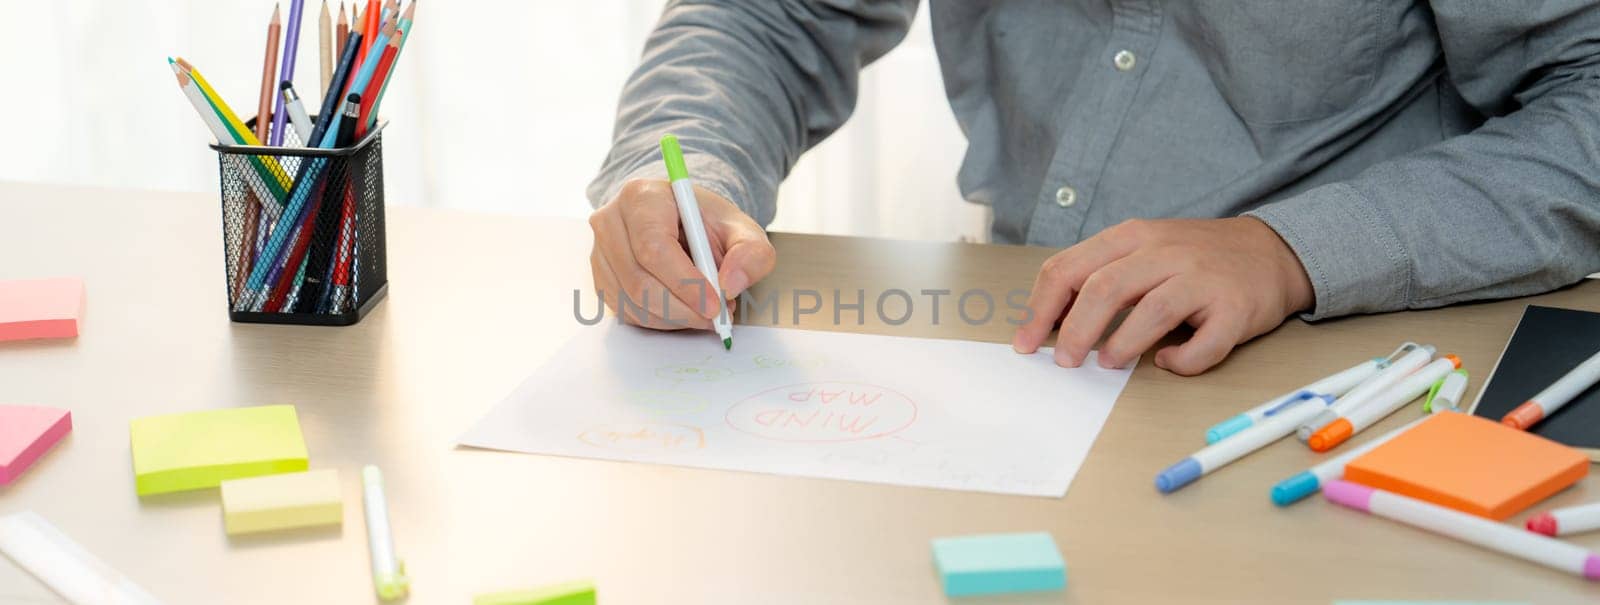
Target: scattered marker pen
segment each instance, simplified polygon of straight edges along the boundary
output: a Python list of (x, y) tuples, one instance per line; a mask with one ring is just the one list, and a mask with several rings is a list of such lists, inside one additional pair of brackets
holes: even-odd
[(1468, 383), (1469, 376), (1466, 369), (1456, 369), (1434, 385), (1430, 390), (1424, 403), (1423, 409), (1424, 413), (1432, 413), (1442, 404), (1446, 410), (1457, 411)]
[(1385, 358), (1374, 358), (1266, 402), (1210, 427), (1206, 433), (1206, 444), (1216, 443), (1259, 422), (1283, 409), (1290, 403), (1299, 400), (1302, 393), (1321, 395), (1341, 396), (1374, 375), (1384, 367)]
[(677, 138), (670, 133), (660, 139), (660, 146), (671, 184), (686, 240), (694, 263), (715, 292), (720, 310), (713, 321), (714, 329), (727, 350), (731, 350), (731, 321), (718, 279), (718, 270), (711, 250), (700, 210)]
[(1416, 420), (1362, 445), (1309, 468), (1276, 484), (1270, 491), (1272, 501), (1278, 506), (1287, 506), (1303, 499), (1317, 491), (1330, 480), (1342, 479), (1345, 467), (1349, 462), (1426, 420), (1427, 416)]
[(375, 590), (381, 600), (386, 601), (400, 598), (408, 594), (410, 581), (406, 575), (404, 562), (397, 558), (385, 499), (382, 474), (376, 466), (366, 465), (362, 471), (365, 515)]
[(1155, 487), (1162, 493), (1171, 493), (1207, 474), (1280, 439), (1294, 432), (1295, 427), (1323, 410), (1332, 397), (1302, 393), (1300, 399), (1289, 407), (1258, 423), (1224, 440), (1211, 444), (1164, 470), (1155, 478)]
[(1434, 361), (1407, 376), (1397, 384), (1372, 398), (1365, 404), (1338, 418), (1313, 434), (1307, 443), (1314, 451), (1324, 452), (1343, 443), (1355, 434), (1367, 429), (1428, 391), (1430, 386), (1445, 378), (1452, 371), (1460, 367), (1460, 359), (1452, 354)]
[(1336, 419), (1363, 405), (1373, 397), (1397, 383), (1406, 376), (1425, 365), (1431, 360), (1435, 351), (1434, 347), (1407, 342), (1390, 356), (1391, 364), (1368, 380), (1360, 384), (1338, 399), (1320, 414), (1301, 424), (1296, 430), (1297, 438), (1303, 442), (1309, 441), (1311, 435)]
[(1521, 430), (1527, 430), (1547, 416), (1554, 413), (1589, 388), (1600, 382), (1600, 352), (1597, 352), (1530, 399), (1508, 413), (1502, 419), (1502, 424)]
[(1600, 556), (1573, 544), (1525, 531), (1493, 521), (1412, 498), (1337, 479), (1329, 481), (1323, 489), (1324, 496), (1330, 501), (1340, 505), (1430, 531), (1592, 580), (1600, 580)]
[(1600, 529), (1600, 502), (1563, 508), (1540, 513), (1528, 519), (1525, 526), (1528, 530), (1549, 536), (1563, 536)]

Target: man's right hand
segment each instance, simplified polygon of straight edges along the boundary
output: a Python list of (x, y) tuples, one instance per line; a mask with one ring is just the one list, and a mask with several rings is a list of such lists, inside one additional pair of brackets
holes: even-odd
[[(614, 199), (595, 211), (588, 219), (595, 236), (590, 259), (595, 285), (609, 309), (631, 324), (658, 329), (709, 328), (720, 309), (715, 293), (693, 263), (682, 237), (680, 220), (670, 184), (664, 180), (634, 180), (626, 182)], [(735, 304), (739, 294), (770, 273), (776, 263), (776, 253), (761, 226), (727, 199), (701, 187), (694, 188), (711, 248), (719, 270), (718, 281), (729, 304)], [(620, 305), (619, 293), (630, 301), (625, 309)]]

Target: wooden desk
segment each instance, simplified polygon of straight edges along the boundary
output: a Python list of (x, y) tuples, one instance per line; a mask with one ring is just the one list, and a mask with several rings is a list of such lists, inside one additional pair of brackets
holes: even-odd
[[(1200, 378), (1179, 378), (1142, 362), (1065, 499), (1012, 497), (459, 449), (452, 441), (573, 334), (572, 290), (588, 287), (589, 229), (579, 221), (517, 219), (396, 207), (390, 214), (390, 297), (357, 327), (323, 328), (231, 324), (225, 317), (218, 210), (209, 196), (0, 184), (0, 279), (74, 274), (87, 279), (87, 316), (77, 341), (0, 344), (0, 401), (64, 406), (74, 410), (75, 431), (18, 482), (0, 492), (0, 513), (32, 508), (168, 603), (372, 603), (357, 473), (372, 462), (385, 468), (398, 545), (416, 581), (412, 603), (467, 603), (471, 594), (584, 577), (596, 577), (604, 603), (941, 603), (927, 541), (938, 535), (1049, 529), (1070, 566), (1067, 591), (992, 603), (1328, 603), (1335, 598), (1445, 598), (1568, 603), (1600, 600), (1600, 586), (1386, 521), (1331, 507), (1318, 498), (1281, 511), (1268, 502), (1268, 487), (1318, 459), (1298, 443), (1282, 442), (1168, 497), (1151, 487), (1156, 472), (1202, 445), (1203, 428), (1248, 406), (1413, 338), (1461, 355), (1477, 381), (1488, 374), (1525, 303), (1600, 309), (1600, 282), (1530, 299), (1306, 324), (1297, 320), (1235, 352), (1228, 362)], [(343, 530), (228, 539), (213, 490), (142, 499), (135, 496), (126, 441), (128, 420), (151, 414), (270, 403), (297, 404), (315, 468), (338, 468), (346, 490)], [(764, 288), (878, 292), (886, 288), (1026, 288), (1047, 250), (779, 235), (780, 267)], [(866, 326), (832, 327), (827, 304), (805, 327), (1008, 341), (1009, 325), (969, 326), (946, 313), (937, 328), (921, 313), (901, 327), (878, 324), (869, 308)], [(55, 603), (51, 593), (8, 563), (0, 563), (0, 602)], [(1600, 499), (1600, 482), (1592, 478), (1540, 507)], [(1600, 550), (1600, 533), (1574, 540)], [(1415, 414), (1408, 410), (1359, 440)]]

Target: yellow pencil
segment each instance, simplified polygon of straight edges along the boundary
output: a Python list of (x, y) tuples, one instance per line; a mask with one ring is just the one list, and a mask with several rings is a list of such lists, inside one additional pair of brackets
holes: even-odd
[[(182, 58), (177, 58), (176, 62), (193, 80), (211, 103), (235, 137), (237, 141), (245, 145), (261, 146), (262, 142), (244, 124), (225, 102), (221, 96), (212, 88), (199, 71)], [(285, 192), (292, 184), (292, 180), (274, 156), (251, 156), (265, 165), (277, 183), (268, 183), (271, 185), (275, 184)], [(274, 193), (279, 195), (277, 201), (281, 202), (284, 194), (275, 189)]]

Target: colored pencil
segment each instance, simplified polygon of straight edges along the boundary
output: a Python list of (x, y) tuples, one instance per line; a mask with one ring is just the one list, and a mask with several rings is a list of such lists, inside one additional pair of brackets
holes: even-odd
[(267, 30), (267, 35), (254, 133), (257, 138), (263, 140), (268, 139), (270, 116), (273, 94), (277, 87), (273, 80), (273, 72), (277, 66), (278, 47), (281, 28), (280, 6), (276, 4)]
[[(234, 144), (261, 146), (260, 142), (209, 84), (199, 71), (181, 57), (174, 61), (199, 89), (210, 106), (221, 119)], [(275, 157), (267, 156), (250, 156), (251, 163), (257, 167), (266, 185), (272, 192), (271, 198), (275, 203), (283, 199), (287, 188), (291, 181)]]
[[(397, 62), (408, 40), (413, 21), (416, 4), (416, 0), (412, 0), (398, 21), (400, 43), (396, 51), (395, 62)], [(375, 98), (371, 112), (367, 116), (367, 125), (369, 128), (376, 119), (391, 78), (385, 78)]]
[(363, 99), (358, 127), (357, 138), (363, 136), (372, 122), (373, 113), (379, 94), (372, 94), (373, 89), (381, 90), (386, 82), (398, 53), (403, 37), (402, 33), (397, 32), (389, 41), (383, 49), (374, 77), (363, 93)]
[(380, 0), (368, 0), (362, 12), (361, 20), (361, 30), (363, 34), (362, 46), (357, 56), (357, 65), (364, 65), (368, 60), (368, 56), (374, 44), (375, 37), (381, 30), (379, 24), (381, 13)]
[(334, 61), (332, 45), (333, 34), (332, 25), (328, 8), (327, 0), (322, 0), (317, 29), (319, 41), (320, 79), (321, 89), (325, 90), (332, 78), (334, 66)]
[[(324, 194), (315, 194), (303, 222), (295, 226), (288, 254), (284, 255), (282, 262), (274, 266), (268, 278), (268, 283), (274, 285), (268, 289), (268, 296), (263, 304), (254, 310), (273, 313), (281, 311), (289, 289), (297, 272), (287, 271), (287, 267), (299, 267), (301, 259), (314, 236), (312, 226), (322, 209)], [(318, 189), (325, 189), (330, 183), (324, 181)]]
[[(299, 272), (288, 291), (293, 304), (288, 310), (299, 312), (311, 311), (327, 287), (326, 272), (337, 243), (334, 233), (339, 221), (342, 210), (340, 200), (349, 205), (352, 198), (350, 161), (346, 161), (345, 170), (346, 178), (332, 180), (326, 184), (321, 201), (322, 210), (316, 219), (307, 221), (307, 229), (317, 236), (304, 253), (303, 258), (291, 258), (291, 266), (298, 266)], [(359, 115), (360, 95), (351, 93), (340, 117), (342, 126), (334, 147), (341, 148), (349, 147), (355, 140), (356, 124)], [(308, 273), (311, 279), (305, 280)]]
[[(349, 22), (343, 1), (341, 0), (339, 7), (339, 11), (335, 34), (335, 49), (343, 49), (349, 32)], [(327, 90), (327, 85), (324, 85), (323, 89)]]
[(386, 0), (383, 7), (382, 16), (380, 20), (380, 28), (399, 16), (399, 0)]
[(306, 146), (315, 147), (322, 141), (324, 132), (328, 129), (330, 121), (337, 118), (335, 114), (342, 91), (356, 68), (354, 61), (359, 49), (361, 36), (359, 32), (351, 32), (341, 53), (341, 58), (336, 68), (333, 80), (323, 96), (320, 108), (311, 137)]
[[(236, 303), (245, 310), (260, 311), (267, 301), (268, 287), (272, 282), (269, 275), (274, 269), (281, 270), (282, 264), (278, 262), (285, 253), (290, 252), (286, 248), (295, 226), (302, 223), (307, 204), (327, 165), (327, 158), (317, 157), (307, 162), (289, 190), (284, 211), (277, 219), (276, 224), (253, 269), (244, 294)], [(331, 148), (335, 143), (339, 128), (330, 106), (334, 100), (330, 98), (325, 100), (323, 113), (319, 114), (312, 138), (317, 148)], [(356, 48), (360, 45), (360, 34), (355, 32), (350, 39), (331, 87), (338, 88), (353, 61)]]
[[(291, 0), (291, 6), (288, 27), (284, 37), (283, 56), (278, 82), (287, 81), (292, 81), (295, 71), (299, 37), (304, 0)], [(283, 110), (283, 102), (280, 95), (274, 106), (272, 130), (269, 142), (271, 146), (281, 146), (283, 138), (283, 131), (287, 121), (287, 115)]]
[[(342, 193), (343, 184), (330, 179), (323, 179), (318, 184), (318, 190), (303, 216), (293, 226), (292, 243), (279, 262), (274, 263), (266, 277), (267, 289), (263, 292), (265, 299), (258, 299), (256, 311), (277, 312), (281, 310), (288, 293), (295, 283), (295, 275), (303, 275), (301, 267), (310, 244), (320, 230), (319, 225), (332, 222), (328, 219), (318, 220), (319, 213), (326, 211), (328, 216), (333, 216), (333, 210), (323, 210), (331, 205), (330, 199)], [(330, 129), (327, 136), (333, 139), (326, 147), (346, 147), (351, 139), (351, 129), (340, 127), (346, 124), (352, 124), (358, 115), (359, 95), (352, 94), (346, 102), (337, 126)], [(326, 158), (316, 158), (324, 168), (327, 163)]]
[[(231, 141), (232, 135), (189, 75), (180, 68), (170, 57), (169, 64), (182, 91), (203, 122), (220, 144)], [(250, 197), (246, 202), (244, 224), (241, 233), (247, 235), (256, 232), (258, 219), (262, 203), (258, 191), (265, 187), (260, 179), (245, 179), (248, 183), (246, 193)], [(233, 258), (230, 264), (237, 268), (234, 283), (231, 287), (231, 296), (237, 297), (244, 283), (244, 276), (248, 271), (252, 256), (247, 251), (250, 241), (242, 236), (233, 252)]]

